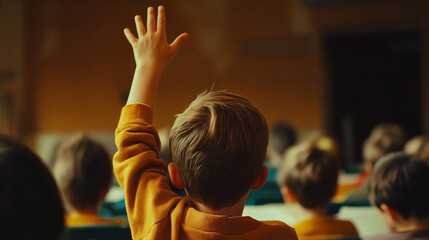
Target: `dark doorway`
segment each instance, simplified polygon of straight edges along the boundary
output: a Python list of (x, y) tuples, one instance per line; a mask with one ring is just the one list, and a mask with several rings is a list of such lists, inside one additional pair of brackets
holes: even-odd
[(327, 85), (325, 103), (325, 130), (340, 141), (342, 159), (346, 167), (361, 161), (362, 143), (376, 124), (383, 122), (396, 122), (405, 128), (409, 137), (419, 134), (422, 130), (421, 113), (421, 70), (420, 37), (417, 32), (396, 32), (394, 33), (355, 34), (326, 34), (323, 39), (324, 54), (327, 73)]

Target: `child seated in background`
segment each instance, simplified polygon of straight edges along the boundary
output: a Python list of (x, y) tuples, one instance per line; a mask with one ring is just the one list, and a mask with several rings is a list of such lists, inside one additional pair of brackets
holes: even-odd
[(25, 146), (12, 140), (6, 136), (0, 134), (0, 208), (1, 224), (0, 239), (15, 239), (26, 240), (35, 239), (56, 240), (60, 238), (64, 228), (64, 210), (58, 190), (53, 177), (48, 169), (34, 153)]
[(296, 133), (294, 129), (290, 126), (284, 123), (277, 123), (271, 130), (269, 134), (269, 139), (268, 143), (267, 152), (265, 164), (268, 168), (269, 171), (267, 180), (263, 187), (257, 191), (251, 191), (249, 195), (247, 200), (246, 205), (258, 205), (268, 203), (279, 203), (283, 202), (281, 193), (279, 188), (276, 182), (276, 175), (277, 169), (283, 159), (283, 155), (287, 148), (295, 144), (296, 140)]
[(296, 143), (297, 139), (296, 133), (295, 129), (291, 126), (287, 124), (283, 123), (278, 123), (273, 126), (270, 132), (269, 136), (269, 140), (267, 152), (267, 157), (270, 164), (275, 170), (280, 166), (283, 159), (284, 154), (288, 148)]
[(405, 146), (404, 150), (406, 153), (411, 155), (424, 161), (429, 164), (429, 137), (425, 136), (418, 136), (408, 141)]
[(77, 134), (62, 142), (59, 146), (54, 154), (52, 170), (62, 193), (63, 199), (67, 210), (66, 221), (67, 226), (93, 225), (108, 224), (117, 224), (126, 223), (126, 218), (121, 218), (113, 219), (101, 218), (98, 214), (102, 203), (109, 190), (113, 176), (111, 160), (107, 152), (102, 145), (94, 141), (82, 134)]
[(406, 140), (406, 134), (402, 127), (394, 123), (382, 123), (375, 126), (370, 135), (364, 142), (363, 147), (364, 173), (360, 175), (356, 185), (357, 189), (354, 192), (350, 193), (344, 201), (345, 204), (369, 204), (367, 193), (368, 178), (371, 174), (373, 167), (380, 158), (389, 153), (403, 150)]
[(165, 15), (164, 8), (159, 6), (157, 23), (153, 7), (148, 8), (146, 29), (140, 16), (135, 17), (138, 39), (133, 35), (129, 29), (125, 29), (125, 34), (133, 49), (136, 62), (136, 68), (127, 104), (122, 110), (115, 136), (118, 149), (113, 162), (115, 173), (119, 183), (124, 190), (127, 209), (133, 239), (297, 239), (295, 232), (292, 228), (281, 222), (261, 222), (241, 215), (250, 190), (260, 188), (267, 178), (268, 170), (263, 164), (266, 153), (268, 140), (268, 129), (264, 117), (249, 101), (235, 94), (224, 91), (206, 92), (198, 96), (183, 113), (178, 115), (170, 133), (170, 144), (173, 162), (168, 167), (172, 183), (177, 187), (186, 190), (188, 197), (181, 198), (170, 190), (166, 176), (164, 160), (159, 159), (160, 143), (157, 132), (152, 123), (153, 109), (160, 77), (167, 64), (172, 61), (181, 46), (188, 37), (186, 33), (179, 36), (172, 44), (168, 44), (165, 29)]
[(391, 230), (391, 233), (376, 236), (367, 238), (369, 240), (380, 240), (384, 239), (388, 240), (429, 239), (429, 193), (428, 189), (429, 183), (429, 168), (428, 164), (418, 159), (403, 153), (392, 153), (379, 160), (369, 181), (369, 198), (372, 204), (378, 208), (383, 219)]
[(339, 170), (339, 162), (334, 156), (326, 151), (320, 149), (313, 142), (309, 143), (304, 143), (291, 147), (286, 154), (284, 163), (279, 170), (278, 175), (278, 182), (286, 202), (297, 202), (299, 207), (298, 216), (301, 220), (298, 224), (294, 226), (299, 239), (328, 239), (346, 237), (358, 237), (358, 232), (351, 222), (336, 219), (327, 215), (327, 206), (336, 193)]

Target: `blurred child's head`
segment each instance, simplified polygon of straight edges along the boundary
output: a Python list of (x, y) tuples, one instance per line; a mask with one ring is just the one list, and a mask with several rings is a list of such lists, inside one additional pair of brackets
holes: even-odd
[(3, 219), (1, 225), (0, 239), (45, 239), (50, 240), (59, 239), (64, 227), (64, 211), (59, 193), (53, 177), (48, 169), (33, 152), (23, 145), (16, 142), (3, 135), (0, 135), (0, 215)]
[(418, 158), (424, 161), (429, 164), (429, 137), (425, 136), (418, 136), (408, 141), (405, 146), (404, 151), (409, 154)]
[(381, 210), (381, 214), (388, 225), (393, 231), (400, 222), (406, 222), (411, 219), (425, 219), (429, 220), (429, 193), (428, 189), (429, 183), (429, 168), (428, 164), (418, 159), (404, 153), (390, 153), (378, 161), (370, 178), (368, 192), (371, 203)]
[(111, 161), (109, 155), (101, 144), (92, 140), (83, 134), (76, 134), (60, 144), (54, 155), (53, 173), (62, 192), (65, 203), (69, 211), (93, 211), (98, 209), (108, 191), (112, 181), (113, 174)]
[(279, 123), (274, 125), (270, 132), (269, 137), (268, 151), (269, 155), (269, 159), (271, 163), (276, 167), (280, 164), (282, 157), (286, 150), (286, 149), (295, 144), (297, 139), (295, 129), (291, 126), (284, 123)]
[(264, 169), (263, 163), (267, 148), (268, 138), (268, 128), (264, 117), (249, 101), (238, 95), (224, 91), (216, 91), (201, 93), (182, 114), (178, 115), (170, 133), (170, 144), (174, 164), (183, 186), (192, 200), (202, 203), (214, 209), (218, 209), (234, 205), (249, 191)]
[(160, 157), (167, 165), (172, 162), (171, 150), (169, 146), (169, 135), (170, 129), (169, 127), (165, 127), (158, 130), (158, 135), (161, 143), (160, 156)]
[(327, 151), (322, 150), (315, 145), (316, 141), (309, 143), (303, 143), (293, 146), (286, 152), (285, 159), (277, 174), (277, 180), (285, 199), (295, 200), (303, 207), (307, 209), (326, 207), (336, 193), (339, 170), (339, 162), (334, 156)]
[(365, 169), (370, 173), (377, 160), (388, 153), (399, 151), (402, 151), (406, 140), (406, 135), (403, 129), (399, 125), (392, 123), (384, 123), (376, 126), (372, 131), (369, 137), (365, 141), (363, 147), (363, 157), (365, 161)]

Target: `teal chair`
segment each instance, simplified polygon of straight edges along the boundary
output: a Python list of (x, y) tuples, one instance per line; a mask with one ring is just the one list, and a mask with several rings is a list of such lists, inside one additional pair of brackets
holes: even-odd
[(266, 182), (264, 186), (260, 189), (255, 191), (250, 191), (248, 198), (246, 202), (246, 205), (260, 205), (270, 203), (281, 203), (283, 202), (283, 198), (279, 188), (275, 182)]
[(74, 227), (67, 227), (65, 230), (61, 240), (128, 240), (132, 239), (130, 230), (129, 226), (125, 225), (102, 225), (100, 226), (96, 226)]

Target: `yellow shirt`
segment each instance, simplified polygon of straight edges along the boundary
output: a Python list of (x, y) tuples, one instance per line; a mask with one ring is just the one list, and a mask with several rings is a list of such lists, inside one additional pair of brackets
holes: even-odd
[(73, 214), (70, 214), (66, 215), (65, 220), (65, 225), (69, 227), (82, 226), (104, 225), (117, 224), (124, 224), (128, 221), (124, 218), (114, 218), (110, 219), (106, 218), (102, 218), (96, 214), (71, 213)]
[(330, 239), (350, 237), (358, 237), (358, 233), (355, 227), (352, 222), (348, 221), (339, 220), (328, 216), (324, 217), (316, 217), (302, 221), (295, 225), (294, 227), (298, 236), (300, 240), (315, 239)]
[(115, 135), (115, 139), (118, 150), (114, 157), (113, 166), (118, 181), (125, 193), (125, 199), (129, 222), (132, 234), (134, 240), (147, 239), (171, 239), (175, 240), (198, 239), (297, 239), (295, 231), (287, 225), (279, 221), (261, 222), (249, 217), (232, 217), (202, 213), (191, 207), (188, 197), (181, 198), (171, 191), (166, 177), (164, 160), (159, 159), (160, 142), (156, 130), (152, 124), (152, 112), (151, 108), (143, 104), (126, 105), (122, 110), (120, 120)]

